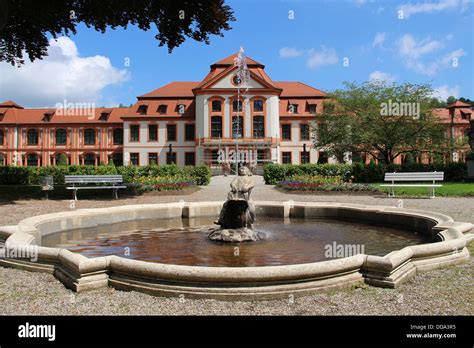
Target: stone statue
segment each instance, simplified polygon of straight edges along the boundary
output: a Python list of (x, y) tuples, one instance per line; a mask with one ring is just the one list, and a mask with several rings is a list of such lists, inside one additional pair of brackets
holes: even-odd
[(239, 168), (238, 175), (230, 184), (231, 190), (228, 194), (227, 200), (224, 204), (220, 214), (219, 220), (214, 223), (220, 226), (220, 228), (211, 232), (208, 237), (212, 240), (216, 240), (232, 242), (255, 241), (260, 239), (264, 236), (253, 230), (252, 228), (255, 218), (255, 207), (250, 197), (252, 190), (255, 186), (255, 182), (250, 171), (247, 167), (243, 166)]

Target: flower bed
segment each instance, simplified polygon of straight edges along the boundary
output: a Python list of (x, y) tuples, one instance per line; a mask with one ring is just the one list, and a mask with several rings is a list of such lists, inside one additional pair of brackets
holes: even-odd
[(344, 181), (342, 176), (317, 176), (295, 175), (289, 179), (280, 181), (277, 185), (278, 188), (291, 191), (365, 191), (374, 192), (379, 190), (375, 186), (368, 184), (359, 184)]

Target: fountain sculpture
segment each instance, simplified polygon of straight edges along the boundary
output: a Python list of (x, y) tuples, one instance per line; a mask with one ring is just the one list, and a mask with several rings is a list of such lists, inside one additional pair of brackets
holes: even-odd
[(255, 241), (265, 238), (263, 233), (256, 231), (252, 228), (255, 218), (255, 208), (250, 196), (255, 184), (250, 171), (247, 167), (243, 166), (238, 169), (238, 176), (230, 183), (231, 191), (228, 193), (227, 200), (221, 209), (219, 220), (214, 223), (220, 227), (211, 231), (209, 235), (210, 239), (216, 241), (234, 242)]

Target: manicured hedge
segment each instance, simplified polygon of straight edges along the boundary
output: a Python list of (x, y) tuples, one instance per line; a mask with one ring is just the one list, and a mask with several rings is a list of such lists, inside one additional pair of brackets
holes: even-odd
[(435, 164), (419, 164), (415, 163), (411, 164), (397, 165), (392, 164), (388, 165), (371, 163), (366, 165), (361, 163), (353, 164), (314, 164), (292, 165), (286, 164), (282, 165), (276, 164), (269, 164), (264, 167), (264, 179), (266, 184), (276, 185), (278, 183), (295, 175), (310, 175), (314, 176), (318, 175), (327, 176), (342, 176), (345, 181), (351, 180), (357, 183), (368, 183), (383, 182), (385, 172), (431, 172), (436, 171), (445, 173), (444, 180), (450, 182), (463, 181), (467, 176), (467, 168), (465, 163)]
[(209, 167), (205, 165), (184, 167), (180, 167), (175, 165), (162, 165), (164, 166), (153, 165), (140, 167), (126, 166), (119, 167), (111, 166), (80, 166), (74, 165), (70, 166), (31, 167), (0, 166), (0, 185), (39, 185), (41, 176), (46, 175), (53, 175), (55, 185), (60, 185), (64, 184), (64, 175), (111, 175), (118, 174), (123, 176), (125, 183), (131, 183), (134, 177), (141, 176), (183, 176), (192, 178), (197, 185), (206, 185), (210, 183), (211, 172)]
[(324, 176), (340, 176), (346, 181), (350, 179), (351, 173), (351, 165), (345, 164), (304, 164), (300, 165), (282, 164), (269, 164), (264, 167), (264, 179), (266, 184), (275, 185), (284, 180), (297, 175)]

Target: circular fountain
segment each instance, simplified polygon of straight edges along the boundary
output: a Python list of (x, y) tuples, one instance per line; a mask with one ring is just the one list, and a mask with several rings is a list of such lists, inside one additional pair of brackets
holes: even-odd
[[(165, 296), (182, 296), (227, 299), (267, 299), (310, 294), (323, 288), (348, 285), (363, 282), (374, 286), (395, 287), (418, 272), (468, 260), (470, 256), (465, 243), (474, 237), (471, 224), (458, 222), (443, 214), (392, 207), (334, 203), (265, 202), (255, 201), (255, 230), (265, 231), (266, 239), (253, 243), (228, 243), (209, 240), (207, 230), (221, 213), (224, 202), (207, 202), (133, 205), (93, 209), (82, 209), (27, 218), (15, 226), (0, 227), (0, 238), (5, 240), (5, 257), (0, 260), (2, 266), (52, 273), (68, 287), (77, 292), (107, 286)], [(351, 254), (325, 254), (327, 248), (355, 244), (365, 245), (367, 249)]]

